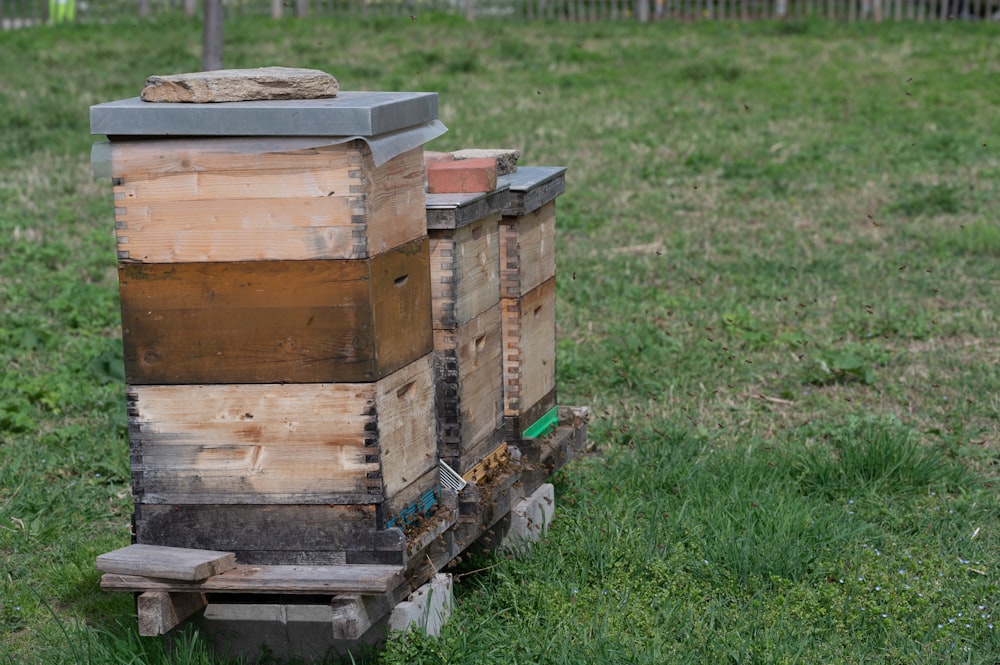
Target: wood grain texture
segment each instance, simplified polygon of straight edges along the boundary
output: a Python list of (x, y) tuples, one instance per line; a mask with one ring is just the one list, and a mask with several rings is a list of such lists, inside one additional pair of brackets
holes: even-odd
[(556, 255), (555, 200), (533, 211), (518, 217), (503, 216), (500, 226), (500, 259), (501, 297), (512, 298), (522, 296), (556, 274)]
[(240, 565), (234, 569), (198, 583), (174, 581), (138, 576), (107, 574), (102, 577), (101, 587), (108, 590), (225, 593), (284, 594), (321, 594), (354, 593), (373, 595), (391, 592), (404, 581), (402, 567), (393, 565), (352, 565), (330, 566), (280, 565)]
[(165, 634), (205, 608), (208, 600), (203, 592), (187, 592), (173, 593), (165, 591), (147, 591), (139, 595), (136, 602), (139, 633), (142, 636), (153, 637)]
[(155, 263), (225, 261), (337, 259), (367, 258), (425, 236), (423, 168), (421, 149), (408, 150), (376, 168), (366, 143), (358, 141), (297, 150), (279, 139), (229, 139), (225, 138), (112, 142), (111, 150), (119, 260)]
[(414, 487), (410, 492), (404, 491), (424, 476), (436, 474), (438, 466), (435, 422), (433, 354), (428, 355), (394, 373), (389, 379), (376, 384), (375, 409), (378, 419), (378, 457), (381, 464), (381, 475), (387, 515), (395, 513), (418, 495), (434, 485)]
[(500, 214), (494, 214), (471, 224), (455, 229), (430, 231), (430, 250), (431, 290), (433, 314), (432, 322), (435, 329), (449, 329), (464, 324), (498, 303), (500, 298), (499, 245), (500, 232), (499, 227)]
[(439, 455), (459, 473), (482, 459), (475, 458), (474, 449), (503, 426), (503, 366), (501, 352), (500, 302), (464, 324), (452, 329), (434, 331), (435, 345), (436, 400), (438, 443)]
[(350, 384), (266, 384), (162, 386), (130, 386), (127, 391), (134, 494), (137, 502), (149, 504), (318, 503), (367, 503), (380, 501), (382, 488), (378, 478), (380, 466), (377, 457), (377, 420), (374, 382)]
[(505, 416), (519, 416), (556, 388), (556, 365), (555, 361), (556, 331), (555, 307), (556, 301), (555, 276), (518, 298), (502, 298), (502, 330)]
[(506, 186), (510, 188), (510, 195), (508, 204), (504, 211), (504, 216), (517, 216), (529, 213), (555, 199), (565, 191), (565, 167), (544, 167), (529, 166), (521, 167), (515, 172), (499, 178), (499, 186)]
[(402, 563), (405, 550), (405, 539), (399, 529), (379, 529), (377, 525), (378, 509), (377, 505), (182, 505), (153, 505), (137, 504), (134, 516), (135, 538), (140, 543), (199, 549), (214, 548), (234, 552), (240, 564), (274, 564), (305, 563), (319, 564), (348, 563), (350, 553), (364, 553), (369, 561), (375, 553), (382, 552), (394, 563)]
[(96, 558), (96, 566), (101, 572), (140, 575), (189, 581), (197, 581), (228, 570), (236, 566), (235, 554), (228, 552), (198, 549), (177, 548), (135, 544), (101, 555)]
[(119, 270), (126, 380), (132, 384), (331, 382), (375, 381), (432, 350), (428, 241), (422, 238), (370, 259), (343, 261), (282, 261), (229, 263), (121, 264)]

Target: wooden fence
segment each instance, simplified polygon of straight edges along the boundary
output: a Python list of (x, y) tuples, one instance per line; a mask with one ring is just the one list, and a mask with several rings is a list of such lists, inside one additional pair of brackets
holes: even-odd
[[(616, 20), (747, 20), (818, 17), (849, 21), (872, 20), (921, 21), (963, 19), (1000, 20), (1000, 0), (290, 0), (223, 0), (225, 16), (257, 15), (309, 17), (414, 15), (423, 12), (445, 12), (463, 15), (471, 19), (490, 16), (518, 19), (543, 19), (578, 22)], [(5, 29), (45, 23), (100, 22), (132, 13), (139, 17), (150, 17), (171, 12), (202, 15), (202, 0), (0, 0), (0, 20)]]

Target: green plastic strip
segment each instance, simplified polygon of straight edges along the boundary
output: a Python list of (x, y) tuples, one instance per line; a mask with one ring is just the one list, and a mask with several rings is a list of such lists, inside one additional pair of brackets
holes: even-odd
[(547, 434), (558, 426), (558, 406), (555, 406), (547, 412), (532, 425), (523, 432), (522, 437), (526, 439), (538, 438)]

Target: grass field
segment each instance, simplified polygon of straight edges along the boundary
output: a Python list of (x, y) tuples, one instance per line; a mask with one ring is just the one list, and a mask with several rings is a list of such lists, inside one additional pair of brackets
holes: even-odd
[[(995, 663), (1000, 656), (1000, 226), (999, 27), (979, 24), (839, 26), (825, 23), (521, 24), (419, 16), (398, 20), (229, 21), (226, 66), (310, 66), (333, 72), (345, 89), (439, 91), (442, 119), (451, 130), (430, 148), (519, 146), (524, 164), (568, 166), (567, 193), (559, 199), (558, 366), (561, 403), (591, 406), (593, 454), (576, 461), (556, 476), (558, 520), (528, 560), (473, 558), (458, 565), (457, 611), (439, 641), (412, 637), (391, 642), (379, 658), (386, 663)], [(155, 22), (0, 33), (0, 429), (0, 663), (213, 663), (195, 635), (186, 635), (174, 655), (136, 634), (131, 597), (100, 592), (95, 556), (127, 544), (131, 504), (110, 183), (91, 177), (88, 106), (137, 94), (147, 75), (199, 69), (200, 27), (177, 17)]]

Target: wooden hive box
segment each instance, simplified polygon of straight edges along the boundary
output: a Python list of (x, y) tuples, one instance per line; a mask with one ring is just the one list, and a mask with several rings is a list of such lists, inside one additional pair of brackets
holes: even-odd
[(437, 471), (432, 358), (430, 354), (377, 382), (345, 383), (129, 386), (128, 390), (130, 446), (135, 505), (134, 526), (137, 543), (235, 552), (240, 563), (403, 563), (402, 532), (384, 529), (389, 520), (437, 484)]
[(501, 218), (501, 291), (505, 426), (507, 439), (516, 441), (528, 435), (538, 435), (533, 426), (542, 422), (548, 428), (557, 424), (555, 287), (556, 273), (555, 199), (565, 190), (565, 167), (519, 167), (516, 172), (500, 178), (500, 185), (510, 187), (510, 201)]
[[(437, 112), (436, 96), (425, 93), (363, 93), (322, 100), (223, 104), (149, 104), (130, 99), (91, 108), (92, 131), (112, 138), (105, 154), (114, 192), (135, 511), (134, 532), (137, 543), (235, 552), (240, 563), (277, 564), (406, 563), (406, 540), (393, 519), (433, 492), (437, 484), (430, 284), (430, 255), (424, 215), (422, 143)], [(392, 146), (380, 142), (382, 133), (393, 133)]]
[(499, 224), (501, 212), (509, 202), (507, 187), (492, 192), (468, 194), (428, 194), (426, 200), (428, 233), (430, 237), (438, 448), (439, 456), (457, 472), (465, 474), (503, 441), (502, 367), (500, 329)]
[(360, 382), (379, 380), (432, 351), (431, 310), (428, 241), (422, 237), (368, 259), (252, 261), (184, 263), (119, 263), (119, 271), (126, 378), (129, 384)]

